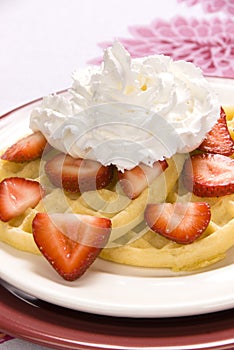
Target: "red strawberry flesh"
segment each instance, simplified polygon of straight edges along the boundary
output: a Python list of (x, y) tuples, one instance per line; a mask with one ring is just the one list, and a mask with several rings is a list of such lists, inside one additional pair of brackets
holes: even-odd
[(78, 158), (76, 159), (68, 155), (63, 154), (59, 154), (47, 161), (45, 167), (45, 171), (51, 182), (51, 183), (57, 187), (63, 187), (66, 191), (73, 192), (83, 192), (92, 190), (99, 189), (106, 187), (111, 181), (113, 176), (113, 167), (109, 166), (102, 166), (99, 162), (87, 159)]
[(145, 220), (150, 228), (161, 235), (180, 244), (188, 244), (194, 242), (204, 232), (208, 225), (210, 221), (211, 214), (210, 210), (210, 206), (205, 202), (195, 202), (179, 203), (180, 202), (172, 204), (170, 203), (156, 204), (148, 204), (145, 211)]
[(41, 132), (36, 132), (34, 133), (29, 135), (21, 139), (8, 148), (1, 157), (1, 159), (19, 163), (34, 160), (41, 157), (42, 154), (47, 144), (47, 142), (45, 138), (42, 134)]
[(100, 252), (108, 241), (111, 230), (111, 223), (110, 219), (104, 218), (100, 218), (86, 215), (72, 214), (54, 214), (38, 213), (33, 220), (33, 235), (36, 243), (41, 252), (57, 272), (60, 275), (66, 280), (71, 281), (75, 280), (84, 274), (84, 273), (96, 259)]
[(30, 180), (24, 178), (14, 177), (3, 179), (3, 181), (0, 184), (0, 219), (3, 221), (8, 221), (17, 216), (23, 214), (26, 209), (30, 208), (34, 208), (39, 202), (44, 194), (44, 191), (40, 184), (36, 181)]
[(118, 171), (118, 177), (121, 186), (124, 192), (130, 199), (134, 199), (138, 197), (142, 191), (150, 185), (168, 166), (166, 159), (162, 161), (156, 161), (152, 167), (142, 164), (139, 165), (130, 170), (125, 170), (124, 172)]
[(216, 197), (223, 196), (234, 193), (234, 159), (222, 155), (216, 154), (208, 154), (197, 154), (186, 160), (183, 170), (182, 175), (184, 186), (191, 192), (200, 197)]
[(225, 111), (221, 107), (220, 116), (220, 117), (217, 122), (211, 130), (207, 135), (205, 139), (199, 147), (200, 150), (205, 151), (211, 153), (215, 153), (229, 156), (230, 155), (234, 153), (234, 142), (232, 139), (227, 126), (226, 117)]

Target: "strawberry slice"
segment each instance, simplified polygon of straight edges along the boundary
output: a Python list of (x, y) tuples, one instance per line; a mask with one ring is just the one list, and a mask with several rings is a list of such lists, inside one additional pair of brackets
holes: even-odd
[(17, 141), (16, 143), (9, 147), (1, 157), (1, 159), (19, 163), (34, 160), (41, 157), (42, 154), (46, 146), (47, 142), (45, 138), (41, 132), (36, 132), (34, 133), (29, 135)]
[(181, 203), (177, 202), (172, 204), (171, 203), (155, 204), (148, 204), (145, 211), (145, 220), (148, 225), (153, 231), (158, 233), (163, 236), (180, 244), (187, 244), (191, 243), (199, 237), (205, 230), (209, 224), (211, 215), (210, 208), (209, 204), (205, 202), (193, 202)]
[(191, 158), (186, 160), (183, 170), (182, 175), (183, 182), (186, 189), (200, 197), (216, 197), (223, 196), (234, 193), (234, 159), (222, 155), (216, 154), (208, 154), (198, 154), (191, 156)]
[(125, 170), (124, 172), (118, 171), (118, 177), (121, 186), (124, 192), (130, 199), (134, 199), (140, 195), (144, 189), (152, 183), (154, 179), (158, 177), (168, 166), (166, 160), (161, 161), (156, 161), (152, 167), (142, 164), (137, 166), (130, 170)]
[(51, 182), (51, 183), (57, 187), (63, 187), (66, 191), (73, 192), (83, 192), (92, 190), (99, 189), (106, 187), (111, 181), (113, 176), (113, 167), (109, 166), (102, 166), (99, 162), (87, 159), (78, 158), (76, 159), (68, 155), (63, 154), (59, 154), (46, 162), (45, 167), (45, 171)]
[(3, 179), (3, 181), (0, 184), (0, 220), (5, 222), (10, 220), (15, 217), (22, 214), (26, 209), (30, 208), (34, 208), (39, 202), (45, 193), (43, 189), (40, 184), (36, 181), (30, 180), (24, 178), (14, 177)]
[(54, 214), (38, 213), (35, 217), (32, 224), (33, 230), (33, 237), (39, 249), (52, 266), (65, 280), (72, 281), (80, 277), (89, 267), (95, 260), (108, 241), (111, 230), (111, 220), (106, 218), (101, 218), (87, 215), (73, 214)]
[(225, 155), (230, 155), (234, 153), (234, 142), (229, 132), (227, 124), (225, 111), (221, 107), (220, 116), (220, 117), (217, 122), (208, 134), (202, 143), (199, 147), (200, 150), (205, 151), (211, 153), (215, 153)]

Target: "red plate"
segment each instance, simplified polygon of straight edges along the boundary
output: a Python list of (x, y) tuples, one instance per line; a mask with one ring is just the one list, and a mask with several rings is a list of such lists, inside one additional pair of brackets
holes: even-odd
[(35, 304), (30, 304), (20, 299), (0, 285), (0, 293), (1, 297), (0, 304), (0, 328), (3, 332), (25, 340), (56, 349), (69, 350), (67, 349), (85, 350), (90, 349), (94, 350), (145, 349), (155, 350), (204, 349), (234, 349), (234, 309), (221, 312), (192, 317), (143, 319), (109, 317), (90, 314), (71, 310), (37, 300)]

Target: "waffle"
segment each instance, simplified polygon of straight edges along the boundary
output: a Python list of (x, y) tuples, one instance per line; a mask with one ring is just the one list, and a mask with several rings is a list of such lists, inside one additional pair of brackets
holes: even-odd
[(43, 171), (43, 161), (38, 160), (22, 164), (0, 160), (0, 180), (9, 177), (16, 176), (39, 181), (47, 190), (47, 194), (34, 209), (29, 208), (21, 215), (7, 222), (0, 221), (0, 240), (18, 249), (36, 254), (40, 254), (39, 250), (34, 242), (32, 234), (32, 223), (33, 219), (38, 212), (56, 213), (73, 213), (90, 215), (111, 218), (112, 224), (112, 231), (108, 247), (115, 247), (119, 245), (118, 239), (131, 235), (131, 240), (136, 239), (145, 232), (134, 233), (133, 238), (133, 229), (142, 223), (144, 215), (144, 209), (151, 198), (157, 196), (159, 202), (163, 202), (169, 193), (175, 185), (182, 170), (185, 158), (185, 155), (177, 155), (168, 161), (168, 167), (165, 172), (155, 179), (151, 186), (143, 191), (139, 197), (134, 200), (129, 200), (121, 191), (121, 190), (115, 182), (106, 188), (99, 190), (86, 192), (82, 194), (73, 194), (63, 191), (62, 189), (53, 187), (46, 176)]
[[(207, 229), (200, 238), (191, 244), (187, 245), (180, 245), (148, 229), (145, 225), (141, 229), (146, 231), (142, 237), (131, 243), (124, 242), (124, 237), (119, 242), (123, 246), (110, 249), (104, 249), (100, 256), (105, 259), (123, 264), (146, 267), (163, 268), (161, 267), (169, 268), (175, 271), (190, 271), (203, 268), (216, 262), (223, 259), (226, 253), (234, 244), (234, 195), (230, 195), (221, 198), (213, 203), (207, 198), (203, 198), (203, 201), (211, 202), (211, 208), (212, 218)], [(200, 202), (201, 198), (193, 196), (189, 200)], [(131, 235), (133, 236), (137, 233), (138, 227), (132, 230)], [(186, 199), (177, 197), (176, 200), (182, 201)]]
[[(109, 249), (105, 249), (101, 252), (100, 256), (104, 259), (123, 264), (135, 266), (161, 268), (169, 268), (175, 271), (190, 271), (204, 268), (225, 258), (227, 251), (234, 246), (234, 194), (216, 198), (201, 198), (194, 195), (188, 194), (179, 195), (176, 191), (178, 190), (178, 186), (169, 193), (167, 200), (169, 202), (204, 201), (210, 204), (211, 210), (211, 220), (207, 228), (200, 238), (191, 244), (187, 245), (178, 244), (148, 229), (146, 225), (142, 223), (141, 227), (136, 227), (127, 235), (130, 237), (139, 234), (142, 236), (133, 242), (131, 242), (131, 238), (122, 237), (119, 241), (120, 247)], [(224, 108), (227, 118), (227, 122), (230, 134), (234, 138), (234, 106), (228, 106)], [(184, 191), (180, 183), (180, 192)]]
[[(234, 194), (216, 198), (200, 198), (185, 192), (180, 183), (179, 178), (186, 156), (181, 154), (177, 154), (172, 158), (168, 160), (168, 168), (146, 189), (136, 199), (131, 200), (123, 194), (117, 182), (113, 181), (107, 188), (99, 190), (86, 192), (82, 194), (74, 194), (68, 193), (59, 188), (55, 188), (49, 181), (43, 170), (43, 159), (21, 164), (0, 160), (0, 181), (7, 177), (17, 176), (39, 181), (47, 190), (46, 195), (34, 209), (28, 209), (21, 215), (7, 222), (0, 222), (0, 240), (18, 249), (35, 254), (41, 254), (34, 241), (32, 233), (32, 220), (38, 212), (78, 213), (110, 218), (112, 222), (112, 232), (108, 245), (101, 251), (100, 258), (122, 264), (155, 268), (169, 268), (175, 271), (200, 269), (212, 264), (224, 258), (227, 252), (234, 244)], [(207, 228), (200, 238), (191, 244), (183, 245), (174, 242), (150, 230), (144, 222), (144, 211), (147, 204), (153, 201), (157, 202), (196, 201), (207, 201), (211, 207), (211, 220)], [(234, 128), (234, 108), (225, 108), (227, 116), (228, 126), (232, 137)]]

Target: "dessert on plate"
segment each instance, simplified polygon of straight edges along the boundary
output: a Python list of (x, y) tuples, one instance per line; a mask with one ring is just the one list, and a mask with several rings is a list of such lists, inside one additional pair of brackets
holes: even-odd
[(21, 250), (36, 254), (42, 254), (56, 271), (65, 279), (72, 281), (81, 276), (98, 257), (118, 263), (136, 266), (158, 268), (169, 268), (175, 271), (185, 271), (198, 270), (224, 258), (226, 253), (234, 244), (234, 161), (232, 157), (234, 150), (233, 133), (234, 113), (232, 108), (220, 105), (218, 98), (200, 70), (191, 63), (172, 60), (169, 56), (155, 55), (134, 60), (119, 42), (115, 43), (104, 52), (103, 62), (100, 67), (89, 67), (73, 74), (73, 85), (68, 93), (51, 95), (44, 98), (39, 106), (32, 110), (30, 118), (31, 133), (2, 151), (0, 166), (0, 240)]

